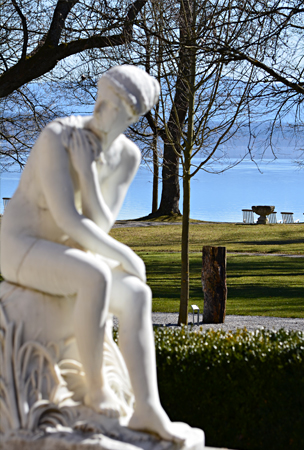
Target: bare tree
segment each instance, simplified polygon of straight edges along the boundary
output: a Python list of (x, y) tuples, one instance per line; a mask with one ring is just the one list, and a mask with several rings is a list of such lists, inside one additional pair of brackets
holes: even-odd
[[(108, 67), (105, 50), (127, 45), (132, 41), (134, 21), (147, 0), (138, 0), (126, 3), (121, 0), (110, 2), (102, 0), (57, 0), (56, 4), (41, 0), (1, 0), (0, 17), (1, 24), (0, 29), (0, 105), (1, 115), (0, 124), (2, 168), (16, 162), (21, 166), (25, 163), (28, 152), (41, 129), (49, 121), (76, 108), (79, 98), (91, 96), (96, 93), (96, 79), (102, 70)], [(72, 95), (77, 89), (77, 95)]]
[[(247, 94), (247, 121), (248, 149), (250, 153), (257, 146), (271, 148), (275, 158), (277, 152), (275, 136), (300, 136), (297, 145), (298, 150), (303, 149), (301, 134), (303, 130), (302, 112), (304, 83), (303, 79), (304, 61), (301, 49), (303, 45), (303, 0), (293, 0), (287, 3), (279, 1), (227, 0), (217, 2), (211, 1), (197, 2), (198, 15), (200, 23), (196, 25), (196, 39), (197, 53), (202, 56), (196, 62), (196, 74), (205, 67), (204, 61), (212, 61), (216, 64), (223, 64), (223, 77), (229, 72), (229, 77), (251, 87)], [(150, 67), (159, 68), (157, 55), (160, 50), (162, 64), (159, 76), (162, 89), (161, 104), (165, 103), (166, 112), (164, 122), (166, 126), (156, 121), (152, 114), (146, 115), (151, 131), (162, 139), (164, 148), (162, 166), (162, 195), (158, 215), (179, 214), (179, 167), (180, 161), (177, 150), (181, 137), (181, 130), (186, 126), (189, 103), (186, 86), (190, 75), (189, 48), (184, 26), (187, 14), (193, 4), (192, 0), (177, 1), (165, 0), (159, 1), (149, 1), (138, 17), (135, 41), (131, 57), (138, 63), (144, 64), (147, 51), (149, 55)], [(173, 144), (167, 139), (170, 134)], [(170, 83), (166, 82), (170, 75)]]
[(39, 132), (44, 128), (47, 123), (55, 118), (64, 114), (62, 109), (58, 106), (58, 87), (50, 83), (44, 83), (31, 86), (26, 86), (14, 92), (6, 98), (0, 100), (0, 137), (1, 141), (0, 154), (0, 171), (8, 170), (12, 166), (15, 171), (18, 165), (21, 169), (26, 162), (30, 150)]
[[(302, 41), (301, 2), (295, 0), (289, 4), (271, 1), (233, 0), (216, 1), (177, 0), (150, 0), (139, 13), (134, 30), (133, 44), (124, 55), (113, 53), (117, 61), (139, 64), (159, 79), (161, 86), (161, 96), (158, 109), (148, 113), (138, 126), (130, 130), (141, 142), (141, 148), (146, 151), (155, 148), (154, 139), (162, 140), (163, 146), (161, 203), (155, 215), (179, 214), (179, 182), (182, 178), (184, 199), (183, 208), (182, 279), (180, 321), (186, 324), (189, 293), (189, 257), (188, 250), (190, 195), (190, 180), (199, 170), (214, 171), (213, 161), (222, 161), (222, 171), (227, 169), (232, 165), (223, 158), (233, 139), (241, 135), (248, 135), (248, 142), (240, 159), (248, 152), (254, 158), (252, 150), (263, 134), (265, 145), (273, 145), (274, 126), (282, 126), (287, 114), (291, 112), (298, 129), (303, 125), (301, 121), (303, 58), (299, 48)], [(265, 126), (268, 122), (268, 130), (265, 134)]]
[(124, 44), (132, 39), (132, 31), (135, 18), (147, 0), (138, 0), (126, 6), (124, 1), (108, 2), (101, 0), (82, 1), (78, 0), (58, 0), (54, 8), (51, 3), (31, 0), (18, 4), (18, 0), (3, 0), (1, 6), (2, 28), (2, 48), (0, 56), (3, 63), (3, 68), (0, 77), (0, 97), (5, 97), (25, 84), (44, 75), (49, 72), (62, 60), (70, 56), (92, 49), (100, 49)]
[[(251, 93), (252, 87), (249, 81), (244, 82), (240, 76), (235, 79), (234, 74), (236, 70), (241, 70), (238, 62), (227, 66), (221, 55), (214, 54), (206, 54), (201, 47), (201, 40), (207, 38), (209, 33), (215, 33), (212, 24), (218, 12), (209, 2), (200, 3), (195, 0), (181, 2), (180, 14), (184, 17), (180, 22), (183, 32), (180, 36), (184, 38), (181, 45), (186, 56), (187, 68), (180, 77), (183, 88), (183, 104), (186, 110), (185, 116), (178, 114), (180, 108), (172, 94), (169, 100), (173, 105), (171, 113), (175, 124), (175, 128), (179, 130), (180, 136), (179, 142), (173, 135), (166, 119), (166, 108), (162, 107), (163, 115), (163, 126), (167, 137), (182, 166), (183, 200), (182, 246), (181, 253), (182, 264), (181, 271), (181, 296), (179, 318), (179, 323), (187, 324), (188, 318), (189, 286), (189, 230), (190, 208), (190, 182), (199, 170), (213, 171), (212, 163), (220, 159), (224, 163), (227, 142), (247, 125), (244, 116), (250, 97), (252, 102)], [(172, 75), (175, 66), (180, 65), (180, 54), (171, 54), (170, 63), (165, 64), (167, 72), (163, 79), (163, 83), (167, 82), (167, 90), (169, 94), (173, 91), (172, 86)], [(223, 27), (220, 31), (229, 41), (229, 30)], [(228, 161), (223, 166), (221, 170), (227, 170), (231, 165)]]
[[(303, 133), (304, 127), (302, 114), (304, 95), (304, 60), (303, 55), (304, 27), (303, 22), (304, 0), (293, 0), (286, 2), (274, 0), (267, 1), (263, 0), (254, 1), (250, 0), (230, 0), (227, 4), (230, 13), (223, 25), (231, 30), (232, 39), (224, 40), (216, 27), (214, 33), (209, 35), (202, 43), (204, 50), (208, 53), (221, 55), (228, 63), (235, 61), (242, 62), (241, 67), (255, 67), (255, 72), (242, 70), (242, 79), (247, 81), (249, 73), (251, 85), (255, 84), (254, 98), (260, 97), (260, 122), (258, 118), (257, 111), (252, 115), (249, 107), (248, 112), (249, 118), (252, 122), (251, 137), (253, 143), (255, 137), (259, 132), (259, 127), (262, 122), (265, 131), (265, 120), (268, 126), (266, 134), (264, 130), (265, 145), (271, 147), (275, 157), (275, 143), (273, 137), (278, 133), (274, 132), (280, 129), (282, 135), (287, 129), (289, 134), (299, 135)], [(303, 149), (303, 145), (299, 144), (298, 149)], [(259, 122), (258, 126), (253, 124)]]
[[(296, 49), (298, 45), (292, 45), (295, 61), (291, 63), (283, 55), (291, 51), (289, 40), (291, 35), (295, 40), (295, 29), (299, 30), (298, 41), (302, 39), (299, 21), (295, 18), (299, 3), (293, 5), (293, 13), (281, 18), (282, 6), (271, 2), (261, 2), (226, 0), (222, 2), (187, 0), (175, 1), (149, 2), (138, 17), (134, 47), (130, 56), (140, 64), (149, 56), (149, 70), (155, 73), (157, 68), (161, 86), (161, 98), (157, 114), (149, 112), (146, 116), (149, 127), (142, 122), (146, 144), (156, 135), (162, 139), (164, 148), (162, 166), (162, 200), (157, 215), (179, 214), (179, 179), (182, 178), (184, 199), (183, 206), (182, 269), (180, 323), (187, 323), (189, 288), (189, 255), (188, 250), (190, 199), (190, 180), (200, 170), (213, 171), (212, 161), (223, 161), (223, 171), (230, 167), (230, 163), (224, 164), (223, 156), (231, 144), (233, 136), (248, 135), (248, 144), (240, 158), (245, 156), (246, 150), (250, 154), (258, 138), (257, 127), (262, 125), (265, 135), (265, 121), (269, 123), (268, 145), (272, 145), (274, 123), (281, 125), (285, 114), (291, 111), (300, 119), (300, 109), (302, 98), (298, 83), (294, 87), (288, 77), (283, 84), (278, 76), (275, 80), (269, 78), (270, 68), (264, 77), (261, 66), (276, 56), (280, 61), (282, 73), (292, 66), (302, 77), (302, 56)], [(160, 65), (157, 56), (159, 50), (162, 56)], [(181, 163), (182, 175), (178, 174)], [(274, 40), (275, 30), (278, 36)]]

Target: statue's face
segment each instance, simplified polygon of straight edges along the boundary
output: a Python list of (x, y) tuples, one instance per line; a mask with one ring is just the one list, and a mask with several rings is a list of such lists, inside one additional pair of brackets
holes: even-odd
[(101, 101), (98, 108), (94, 111), (94, 115), (97, 121), (99, 129), (106, 132), (120, 133), (124, 131), (127, 127), (138, 120), (139, 116), (134, 114), (131, 108), (124, 99), (112, 90), (110, 89), (105, 92), (100, 93)]

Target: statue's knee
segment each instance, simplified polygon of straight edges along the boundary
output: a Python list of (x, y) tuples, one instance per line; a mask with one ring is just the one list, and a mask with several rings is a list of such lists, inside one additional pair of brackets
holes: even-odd
[(150, 287), (143, 283), (142, 282), (139, 288), (134, 294), (133, 298), (134, 304), (134, 310), (135, 310), (140, 314), (147, 312), (150, 313), (152, 305), (152, 293)]
[(145, 284), (143, 284), (142, 288), (143, 292), (143, 296), (148, 304), (149, 305), (151, 305), (152, 301), (152, 292), (149, 286)]

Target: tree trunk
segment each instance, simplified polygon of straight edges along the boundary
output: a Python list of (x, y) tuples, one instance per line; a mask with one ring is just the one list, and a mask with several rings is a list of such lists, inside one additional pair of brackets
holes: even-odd
[(182, 236), (181, 267), (181, 293), (179, 315), (178, 323), (188, 325), (188, 314), (189, 292), (189, 229), (190, 207), (190, 179), (189, 175), (184, 174), (183, 181), (183, 207), (182, 230)]
[(180, 191), (179, 180), (179, 158), (174, 149), (173, 145), (169, 143), (164, 143), (164, 155), (162, 171), (162, 191), (161, 200), (158, 212), (160, 215), (164, 215), (181, 214), (179, 208)]
[[(195, 96), (195, 85), (196, 53), (195, 46), (192, 41), (193, 36), (191, 28), (189, 26), (192, 22), (192, 27), (195, 26), (196, 17), (195, 16), (195, 1), (186, 3), (184, 12), (188, 20), (186, 22), (188, 33), (188, 46), (190, 50), (188, 54), (190, 64), (188, 70), (188, 85), (184, 95), (187, 95), (188, 117), (187, 137), (183, 151), (184, 160), (183, 161), (183, 209), (182, 232), (182, 248), (181, 257), (182, 261), (181, 270), (181, 294), (180, 301), (179, 322), (187, 325), (188, 321), (189, 286), (189, 231), (190, 209), (190, 192), (191, 170), (191, 161), (194, 142), (194, 118)], [(191, 18), (190, 7), (192, 10), (193, 15)]]
[(164, 144), (163, 166), (162, 173), (162, 193), (160, 206), (158, 212), (161, 215), (165, 215), (180, 214), (179, 205), (180, 192), (179, 179), (179, 170), (180, 156), (182, 149), (180, 145), (181, 137), (181, 130), (183, 130), (189, 106), (189, 78), (191, 75), (191, 52), (189, 49), (189, 33), (190, 1), (180, 0), (180, 45), (178, 63), (178, 71), (175, 86), (175, 95), (167, 124), (168, 132), (168, 136)]
[(156, 212), (158, 208), (158, 181), (159, 175), (158, 156), (157, 147), (158, 139), (157, 135), (154, 135), (153, 138), (153, 181), (152, 202), (152, 213)]
[(203, 249), (202, 278), (202, 284), (204, 295), (204, 300), (203, 323), (224, 323), (226, 311), (227, 288), (226, 281), (226, 247), (216, 247), (204, 246)]

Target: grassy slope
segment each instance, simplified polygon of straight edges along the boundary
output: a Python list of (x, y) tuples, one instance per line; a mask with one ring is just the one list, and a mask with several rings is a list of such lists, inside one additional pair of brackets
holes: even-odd
[[(201, 256), (199, 252), (204, 245), (226, 246), (229, 252), (247, 252), (253, 255), (228, 255), (227, 274), (228, 291), (227, 314), (264, 315), (287, 317), (304, 317), (304, 259), (278, 256), (270, 256), (274, 253), (283, 253), (287, 255), (304, 254), (304, 225), (300, 224), (290, 225), (281, 225), (255, 226), (236, 224), (215, 224), (205, 223), (197, 225), (191, 225), (190, 240), (190, 250), (193, 252), (190, 257), (190, 302), (198, 305), (202, 312), (203, 306), (203, 298), (200, 278), (201, 270)], [(139, 253), (146, 263), (148, 282), (153, 292), (153, 311), (171, 312), (178, 311), (180, 290), (180, 247), (181, 225), (139, 228), (123, 228), (111, 230), (112, 236), (130, 246)], [(254, 253), (268, 254), (268, 256), (254, 255)]]
[[(201, 251), (203, 245), (226, 246), (229, 252), (250, 252), (296, 254), (304, 254), (304, 224), (279, 224), (263, 226), (237, 224), (229, 223), (199, 223), (201, 224), (190, 224), (190, 251), (196, 252)], [(181, 243), (181, 225), (163, 225), (157, 226), (134, 228), (116, 228), (111, 231), (112, 236), (128, 245), (136, 251), (146, 252), (157, 252), (180, 251)]]

